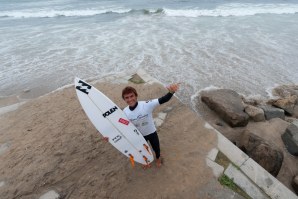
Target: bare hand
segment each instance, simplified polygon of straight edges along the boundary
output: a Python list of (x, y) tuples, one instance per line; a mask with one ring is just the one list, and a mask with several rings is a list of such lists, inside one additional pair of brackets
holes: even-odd
[(173, 84), (169, 84), (171, 85), (167, 86), (167, 89), (170, 90), (168, 91), (172, 93), (176, 92), (179, 88), (179, 83), (175, 83)]

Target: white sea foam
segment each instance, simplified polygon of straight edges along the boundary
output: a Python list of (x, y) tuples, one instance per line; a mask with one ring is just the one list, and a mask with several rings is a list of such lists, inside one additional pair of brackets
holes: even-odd
[(120, 14), (129, 12), (131, 10), (129, 9), (118, 9), (112, 10), (114, 9), (108, 10), (110, 9), (97, 10), (89, 9), (85, 9), (83, 10), (22, 10), (10, 11), (0, 12), (0, 17), (4, 17), (23, 18), (42, 18), (49, 17), (49, 18), (53, 17), (66, 16), (64, 17), (83, 16), (90, 16), (102, 14), (111, 13), (116, 13)]
[[(298, 77), (297, 58), (297, 26), (295, 26), (297, 15), (279, 16), (258, 16), (247, 19), (240, 17), (230, 18), (204, 17), (199, 20), (195, 20), (184, 17), (175, 18), (165, 17), (166, 13), (152, 9), (148, 11), (142, 10), (131, 11), (132, 17), (120, 17), (115, 20), (114, 16), (108, 16), (102, 20), (69, 18), (66, 24), (64, 19), (56, 18), (49, 19), (49, 23), (40, 23), (37, 19), (19, 20), (3, 19), (3, 24), (0, 36), (1, 41), (0, 91), (3, 96), (19, 93), (28, 88), (37, 93), (47, 92), (73, 82), (73, 77), (78, 76), (86, 80), (95, 76), (102, 77), (110, 73), (118, 73), (123, 71), (143, 69), (166, 86), (172, 82), (183, 82), (181, 89), (176, 95), (184, 102), (189, 104), (193, 94), (211, 84), (215, 86), (229, 88), (245, 94), (259, 94), (266, 95), (263, 89), (275, 83), (284, 84), (291, 82), (297, 82)], [(97, 8), (90, 10), (116, 10), (121, 8)], [(46, 9), (57, 10), (57, 7), (50, 7)]]
[(218, 6), (217, 8), (208, 10), (209, 9), (184, 9), (178, 10), (168, 9), (164, 9), (164, 13), (169, 16), (182, 17), (192, 17), (207, 16), (211, 16), (215, 17), (220, 16), (224, 17), (229, 16), (247, 16), (259, 14), (294, 14), (298, 12), (298, 5), (296, 4), (225, 4), (227, 5)]
[(273, 94), (273, 89), (281, 85), (279, 84), (275, 84), (271, 87), (267, 87), (265, 90), (267, 94), (267, 98), (268, 97), (271, 99), (276, 99), (279, 97), (274, 95)]
[(209, 86), (204, 88), (199, 91), (199, 93), (202, 91), (211, 91), (220, 89), (221, 88), (211, 85)]
[(27, 18), (59, 17), (60, 16), (70, 17), (77, 16), (91, 16), (110, 13), (122, 14), (127, 13), (155, 14), (164, 14), (168, 16), (177, 17), (191, 17), (210, 16), (215, 17), (220, 16), (224, 17), (231, 16), (247, 16), (259, 14), (294, 14), (298, 13), (298, 4), (239, 4), (233, 4), (225, 4), (217, 7), (213, 9), (202, 9), (198, 8), (186, 9), (170, 9), (166, 8), (152, 9), (140, 9), (138, 10), (126, 8), (121, 8), (97, 9), (60, 10), (48, 9), (17, 10), (8, 11), (4, 11), (0, 12), (0, 17)]

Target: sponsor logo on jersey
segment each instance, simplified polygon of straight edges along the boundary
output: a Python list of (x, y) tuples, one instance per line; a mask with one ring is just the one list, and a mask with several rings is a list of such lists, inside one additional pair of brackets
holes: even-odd
[(148, 114), (144, 114), (146, 115), (139, 115), (137, 116), (137, 120), (138, 120), (148, 117)]
[(121, 118), (117, 121), (125, 125), (128, 125), (129, 123), (130, 122), (122, 118)]
[(105, 118), (110, 115), (118, 109), (118, 107), (116, 106), (112, 108), (103, 114), (104, 119)]

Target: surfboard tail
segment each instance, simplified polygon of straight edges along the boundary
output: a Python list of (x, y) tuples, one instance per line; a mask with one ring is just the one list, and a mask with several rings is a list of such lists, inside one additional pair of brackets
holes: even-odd
[(147, 165), (148, 166), (150, 162), (146, 156), (143, 156), (143, 158), (145, 161)]

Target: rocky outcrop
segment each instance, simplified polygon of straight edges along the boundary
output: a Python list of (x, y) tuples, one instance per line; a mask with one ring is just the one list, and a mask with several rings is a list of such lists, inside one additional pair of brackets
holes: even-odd
[(248, 105), (245, 107), (245, 111), (249, 116), (249, 117), (253, 119), (253, 121), (257, 122), (264, 121), (265, 119), (265, 117), (263, 109), (250, 105)]
[(249, 156), (259, 164), (266, 170), (274, 176), (276, 177), (278, 174), (282, 165), (283, 159), (283, 153), (274, 145), (265, 141), (264, 139), (254, 134), (249, 131), (245, 131), (240, 144), (240, 148)]
[(298, 118), (298, 85), (282, 85), (273, 89), (272, 94), (281, 98), (281, 99), (274, 100), (270, 100), (270, 103), (274, 106), (281, 108), (284, 110), (290, 115), (296, 118)]
[[(197, 107), (200, 107), (200, 112), (204, 113), (203, 116), (206, 120), (214, 124), (215, 128), (221, 132), (234, 143), (265, 169), (273, 175), (278, 177), (279, 180), (292, 190), (297, 186), (297, 177), (292, 183), (293, 175), (298, 175), (297, 159), (290, 153), (287, 150), (295, 152), (297, 149), (297, 139), (290, 133), (285, 133), (290, 124), (298, 126), (298, 85), (287, 85), (278, 87), (272, 91), (273, 97), (270, 99), (253, 95), (240, 97), (236, 92), (230, 90), (224, 89), (214, 91), (201, 91), (201, 99), (204, 103), (199, 103)], [(240, 111), (246, 113), (249, 117), (249, 123), (243, 128), (232, 128), (236, 126), (227, 120), (227, 113)], [(223, 125), (221, 118), (222, 119), (231, 125)], [(236, 98), (235, 102), (230, 99)], [(205, 103), (209, 108), (203, 105)], [(210, 109), (215, 112), (213, 114)]]
[(264, 112), (266, 120), (269, 120), (273, 118), (279, 118), (284, 120), (285, 119), (285, 115), (284, 110), (277, 108), (267, 105), (261, 105), (260, 108), (262, 108)]
[(292, 182), (291, 184), (296, 194), (298, 195), (298, 175), (297, 175), (293, 177)]
[(290, 115), (293, 115), (295, 106), (296, 102), (297, 104), (297, 99), (298, 99), (296, 95), (292, 95), (294, 96), (291, 96), (284, 98), (276, 100), (275, 99), (272, 103), (272, 105), (282, 109)]
[(290, 153), (295, 156), (298, 156), (298, 127), (296, 125), (292, 124), (290, 125), (289, 125), (284, 134), (281, 136), (284, 143), (289, 153)]
[(210, 109), (214, 111), (225, 121), (231, 126), (233, 127), (246, 126), (248, 122), (249, 117), (244, 111), (244, 107), (242, 103), (241, 96), (240, 98), (239, 94), (232, 90), (226, 89), (221, 89), (217, 90), (207, 91), (201, 93), (201, 99)]
[(283, 85), (279, 86), (273, 89), (272, 92), (273, 95), (278, 96), (284, 98), (295, 95), (298, 96), (298, 85)]

